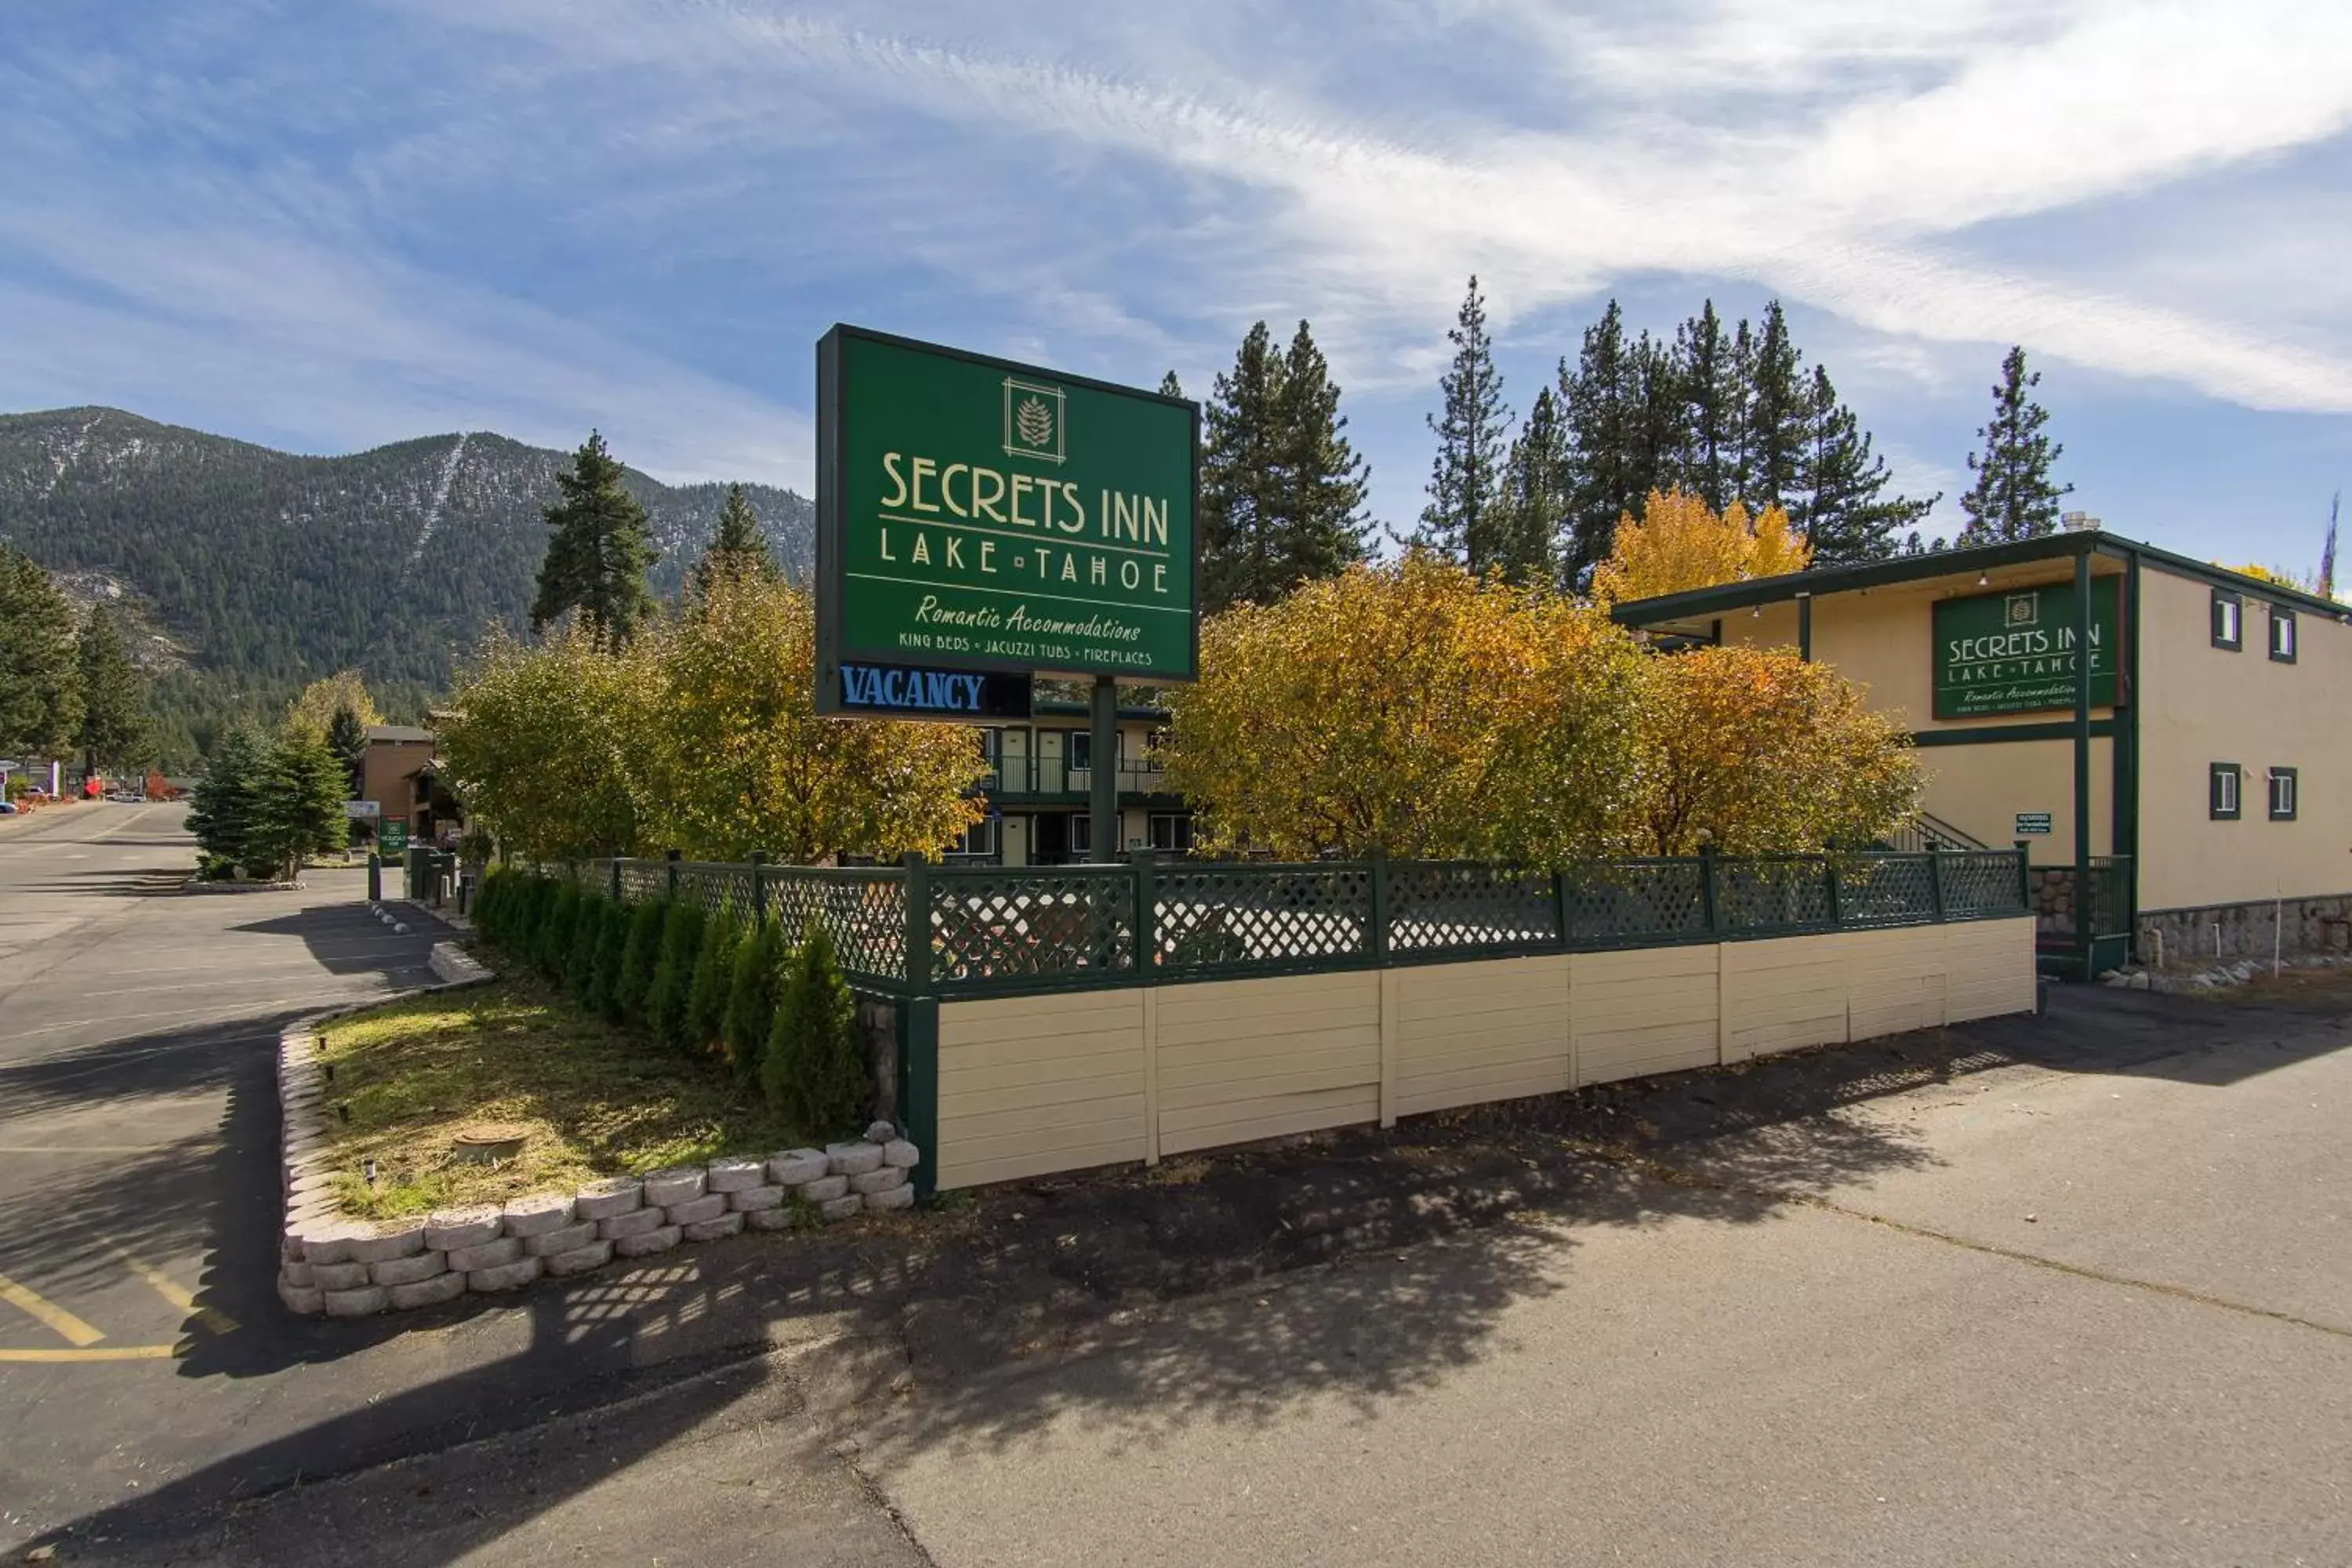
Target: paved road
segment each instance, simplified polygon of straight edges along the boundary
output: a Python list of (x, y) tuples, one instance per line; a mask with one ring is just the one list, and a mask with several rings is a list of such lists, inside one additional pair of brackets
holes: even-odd
[[(71, 1521), (64, 1559), (185, 1563), (2336, 1563), (2352, 1552), (2352, 1028), (2346, 1006), (2067, 992), (2056, 1016), (1956, 1030), (1950, 1076), (1885, 1077), (1869, 1051), (1828, 1054), (1627, 1098), (1630, 1114), (1670, 1122), (1642, 1158), (1576, 1157), (1518, 1218), (1206, 1297), (1101, 1299), (1085, 1237), (984, 1229), (983, 1291), (943, 1306), (908, 1288), (922, 1252), (953, 1252), (953, 1229), (795, 1247), (763, 1237), (433, 1319), (419, 1331), (289, 1321), (235, 1294), (242, 1270), (237, 1152), (264, 1131), (263, 1041), (271, 1010), (401, 979), (398, 953), (337, 973), (312, 955), (348, 912), (297, 898), (284, 913), (206, 914), (226, 901), (142, 897), (117, 867), (62, 902), (16, 901), (79, 865), (52, 853), (33, 874), (0, 837), (0, 1143), (75, 1147), (71, 1155), (0, 1155), (12, 1198), (33, 1173), (107, 1213), (119, 1174), (190, 1194), (194, 1212), (114, 1239), (242, 1321), (225, 1336), (190, 1327), (120, 1255), (0, 1215), (0, 1269), (129, 1343), (177, 1333), (191, 1352), (173, 1363), (0, 1364), (0, 1546)], [(112, 971), (145, 968), (142, 930), (179, 949), (292, 959), (288, 920), (310, 967), (253, 974), (247, 1004), (200, 991), (212, 1044), (190, 1049)], [(953, 1353), (1036, 1299), (1074, 1306), (1001, 1359)], [(160, 865), (184, 853), (161, 823), (119, 830)], [(0, 1346), (62, 1342), (22, 1312), (0, 1320)], [(1761, 1084), (1776, 1076), (1820, 1092), (1797, 1113)], [(1001, 1219), (1052, 1204), (1012, 1194), (982, 1206)], [(24, 1026), (117, 1017), (16, 1040)]]

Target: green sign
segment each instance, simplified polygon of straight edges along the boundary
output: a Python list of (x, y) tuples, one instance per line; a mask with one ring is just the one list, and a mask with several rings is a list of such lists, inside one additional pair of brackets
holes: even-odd
[(1195, 489), (1199, 411), (1189, 402), (837, 325), (818, 344), (818, 557), (819, 707), (837, 711), (844, 665), (906, 666), (928, 669), (1109, 674), (1139, 679), (1191, 680), (1197, 668)]
[[(2072, 583), (1942, 601), (1934, 605), (1935, 672), (1933, 715), (1938, 720), (2074, 708), (2078, 658), (2084, 652)], [(2112, 706), (2116, 701), (2119, 651), (2116, 578), (2105, 577), (2092, 583), (2093, 622), (2088, 639), (2091, 705)]]
[(386, 856), (404, 855), (407, 847), (409, 826), (406, 822), (396, 819), (384, 819), (379, 825), (377, 834), (379, 854)]
[(2014, 816), (2014, 832), (2017, 837), (2047, 836), (2053, 832), (2053, 815), (2048, 812), (2020, 812)]

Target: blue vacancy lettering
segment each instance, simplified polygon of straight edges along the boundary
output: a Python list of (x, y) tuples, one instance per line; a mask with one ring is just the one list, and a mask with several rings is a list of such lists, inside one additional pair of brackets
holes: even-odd
[(845, 702), (855, 707), (979, 713), (982, 708), (983, 676), (977, 674), (848, 665), (840, 669)]

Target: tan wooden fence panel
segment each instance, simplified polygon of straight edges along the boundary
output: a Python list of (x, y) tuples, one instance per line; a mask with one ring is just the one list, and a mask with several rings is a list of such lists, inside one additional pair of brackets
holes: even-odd
[(1716, 945), (1571, 954), (1572, 1024), (1580, 1081), (1591, 1083), (1716, 1064), (1719, 1058), (1718, 961)]
[(1834, 933), (1823, 935), (1729, 943), (1720, 946), (1723, 1061), (1735, 1062), (1767, 1054), (1843, 1041), (1847, 1038), (1849, 984), (1854, 958), (1853, 935), (1875, 933)]
[(1136, 988), (956, 1003), (940, 1007), (939, 1185), (949, 1189), (1146, 1157), (1144, 993)]
[(1573, 1086), (1569, 956), (1560, 955), (1402, 968), (1393, 972), (1395, 1011), (1391, 1028), (1395, 1090), (1391, 1114), (1406, 1114), (1566, 1090)]
[(1381, 1062), (1380, 976), (1376, 971), (1362, 971), (1171, 986), (1160, 990), (1156, 1003), (1157, 1092), (1160, 1149), (1166, 1154), (1378, 1119)]
[(1946, 936), (1949, 982), (1948, 1019), (1952, 1022), (2031, 1011), (2036, 1005), (2037, 978), (2031, 919), (1958, 923), (1938, 928)]

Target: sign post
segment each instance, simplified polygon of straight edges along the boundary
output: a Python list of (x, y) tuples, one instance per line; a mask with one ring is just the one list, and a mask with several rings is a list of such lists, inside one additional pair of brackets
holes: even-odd
[(1035, 675), (1091, 677), (1091, 858), (1118, 859), (1117, 681), (1187, 682), (1197, 677), (1197, 405), (1181, 399), (837, 324), (818, 344), (817, 711), (970, 722), (1028, 717)]

